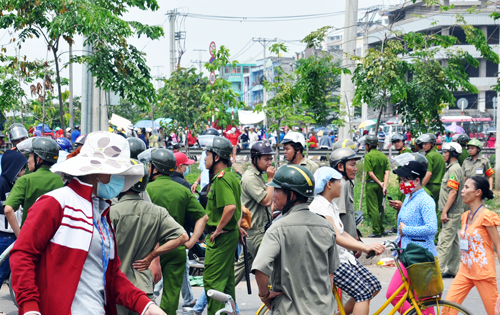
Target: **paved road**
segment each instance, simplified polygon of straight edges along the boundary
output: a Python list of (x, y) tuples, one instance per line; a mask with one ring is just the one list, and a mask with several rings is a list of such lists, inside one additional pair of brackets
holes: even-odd
[[(385, 294), (390, 280), (396, 269), (393, 267), (383, 267), (375, 264), (378, 258), (375, 258), (370, 261), (362, 260), (362, 263), (366, 265), (369, 270), (381, 281), (382, 286), (382, 290), (380, 294), (374, 298), (371, 304), (371, 311), (372, 313), (380, 307), (386, 301)], [(257, 295), (257, 286), (253, 276), (251, 276), (252, 290), (252, 295), (247, 294), (246, 284), (243, 280), (236, 288), (236, 297), (241, 311), (243, 315), (254, 315), (261, 305), (260, 300)], [(477, 290), (474, 288), (468, 296), (463, 305), (476, 315), (487, 315)], [(0, 291), (0, 311), (4, 312), (8, 315), (17, 315), (17, 309), (11, 301), (7, 285), (3, 285)], [(451, 284), (452, 279), (444, 279), (444, 284), (445, 290), (442, 296), (446, 296), (447, 291)], [(367, 244), (377, 241), (381, 241), (384, 239), (394, 239), (394, 237), (386, 237), (382, 239), (366, 239)], [(193, 290), (195, 297), (201, 293), (202, 288), (194, 286)], [(497, 260), (497, 279), (500, 275), (500, 267)], [(388, 314), (390, 310), (388, 307), (382, 314)]]

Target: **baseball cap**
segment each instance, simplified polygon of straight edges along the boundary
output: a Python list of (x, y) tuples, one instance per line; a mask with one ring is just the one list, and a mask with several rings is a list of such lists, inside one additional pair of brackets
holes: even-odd
[(327, 166), (322, 166), (324, 167), (321, 167), (314, 173), (315, 185), (314, 193), (317, 194), (322, 193), (328, 181), (332, 179), (336, 179), (338, 180), (342, 178), (343, 177), (339, 172), (332, 168)]
[(424, 177), (427, 171), (427, 168), (422, 164), (416, 161), (409, 161), (401, 167), (393, 171), (393, 173), (401, 177), (405, 177), (416, 176), (420, 178)]
[(188, 158), (185, 153), (179, 152), (175, 152), (174, 155), (176, 159), (176, 166), (183, 165), (191, 165), (196, 162), (195, 161)]

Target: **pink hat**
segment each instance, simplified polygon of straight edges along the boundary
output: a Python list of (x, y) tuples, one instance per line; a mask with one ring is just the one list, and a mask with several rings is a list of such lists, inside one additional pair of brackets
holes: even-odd
[(191, 165), (196, 162), (195, 161), (188, 158), (185, 153), (179, 152), (175, 152), (174, 155), (176, 159), (176, 166), (184, 165)]

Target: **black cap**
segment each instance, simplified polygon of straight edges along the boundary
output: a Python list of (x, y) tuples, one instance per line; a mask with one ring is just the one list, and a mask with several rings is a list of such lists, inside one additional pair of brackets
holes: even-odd
[(403, 166), (393, 171), (395, 174), (401, 177), (407, 177), (416, 176), (420, 178), (424, 177), (427, 171), (427, 169), (422, 163), (415, 161), (409, 161)]

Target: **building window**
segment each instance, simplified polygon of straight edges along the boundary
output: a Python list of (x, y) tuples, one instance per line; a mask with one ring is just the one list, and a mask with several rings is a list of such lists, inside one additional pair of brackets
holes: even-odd
[(243, 73), (245, 74), (250, 72), (249, 69), (250, 68), (246, 66), (244, 67), (243, 68)]
[[(486, 109), (493, 109), (493, 98), (497, 98), (497, 93), (494, 91), (486, 91), (485, 94), (485, 105)], [(498, 99), (497, 101), (497, 106), (498, 104)]]
[(498, 64), (495, 63), (491, 61), (487, 60), (486, 61), (486, 77), (497, 77), (498, 69)]
[(468, 110), (477, 109), (478, 107), (478, 94), (473, 94), (461, 92), (453, 92), (453, 94), (456, 100), (455, 99), (455, 104), (449, 106), (450, 111), (451, 110), (460, 110), (460, 108), (458, 108), (457, 103), (459, 99), (464, 98), (468, 101), (468, 105), (466, 109), (464, 110)]
[[(466, 66), (466, 72), (470, 78), (477, 77), (479, 77), (479, 65), (477, 68), (468, 64)], [(480, 60), (479, 60), (480, 62), (482, 61)]]
[(459, 45), (463, 45), (467, 44), (466, 40), (466, 36), (464, 31), (461, 27), (457, 26), (455, 28), (454, 26), (449, 34), (457, 38), (458, 42), (457, 44)]
[(241, 74), (241, 68), (242, 67), (238, 66), (234, 69), (236, 69), (236, 73), (239, 74)]
[(487, 43), (490, 45), (498, 45), (499, 43), (500, 38), (498, 37), (500, 36), (499, 31), (499, 27), (498, 25), (496, 26), (488, 26), (487, 29)]

